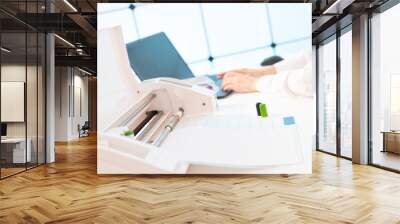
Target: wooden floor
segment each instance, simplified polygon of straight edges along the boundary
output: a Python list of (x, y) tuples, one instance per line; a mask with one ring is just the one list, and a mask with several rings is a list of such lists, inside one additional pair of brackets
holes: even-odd
[(2, 176), (0, 177), (5, 177), (21, 172), (26, 170), (24, 166), (23, 168), (1, 168), (1, 174)]
[(340, 159), (321, 153), (314, 152), (313, 174), (284, 176), (275, 175), (195, 176), (100, 176), (96, 174), (96, 138), (90, 137), (80, 141), (57, 145), (57, 163), (40, 167), (0, 181), (0, 223), (185, 223), (375, 223), (400, 223), (400, 175), (372, 167), (353, 165), (347, 160)]
[(393, 153), (389, 152), (382, 152), (378, 150), (375, 150), (373, 156), (373, 160), (374, 164), (377, 164), (382, 166), (391, 168), (396, 170), (400, 170), (400, 155), (398, 154)]

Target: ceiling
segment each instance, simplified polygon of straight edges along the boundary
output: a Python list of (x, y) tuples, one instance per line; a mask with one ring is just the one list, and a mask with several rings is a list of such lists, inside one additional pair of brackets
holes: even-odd
[(3, 60), (7, 59), (15, 62), (23, 60), (27, 52), (27, 58), (33, 58), (38, 48), (29, 43), (26, 45), (25, 40), (30, 41), (34, 35), (29, 34), (25, 37), (25, 31), (36, 33), (53, 32), (58, 35), (55, 38), (55, 43), (56, 65), (78, 66), (95, 74), (96, 72), (96, 28), (97, 24), (96, 11), (96, 5), (98, 1), (86, 0), (71, 0), (67, 1), (70, 5), (62, 0), (48, 0), (46, 5), (46, 0), (0, 0), (0, 24), (2, 32), (2, 45), (13, 51), (3, 56)]

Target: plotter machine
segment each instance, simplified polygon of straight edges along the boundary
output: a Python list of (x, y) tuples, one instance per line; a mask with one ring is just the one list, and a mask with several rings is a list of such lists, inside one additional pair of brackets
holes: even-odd
[(256, 173), (269, 167), (294, 164), (302, 162), (301, 142), (294, 117), (288, 124), (284, 115), (272, 114), (267, 118), (260, 118), (255, 114), (225, 113), (226, 108), (220, 108), (216, 99), (214, 91), (197, 84), (191, 80), (178, 80), (170, 78), (159, 78), (140, 82), (130, 67), (120, 28), (117, 27), (98, 31), (98, 170), (98, 174), (168, 174), (201, 173)]

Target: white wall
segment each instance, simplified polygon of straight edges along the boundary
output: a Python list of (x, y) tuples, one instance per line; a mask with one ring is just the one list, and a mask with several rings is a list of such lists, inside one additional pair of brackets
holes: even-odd
[(75, 68), (69, 67), (56, 67), (56, 76), (55, 107), (55, 141), (67, 141), (79, 138), (78, 128), (78, 124), (83, 125), (88, 119), (88, 78), (81, 72)]
[(69, 68), (65, 67), (56, 67), (55, 70), (55, 141), (68, 141), (69, 124), (68, 126), (69, 108), (69, 94), (68, 96), (70, 81), (70, 75)]
[(24, 106), (25, 98), (25, 82), (7, 82), (1, 81), (1, 108), (4, 108), (4, 110), (1, 110), (1, 122), (24, 122), (24, 111), (25, 104)]
[[(29, 76), (33, 73), (36, 77), (36, 67), (31, 66), (25, 67), (25, 65), (2, 65), (1, 69), (1, 81), (5, 82), (10, 81), (26, 82), (25, 78), (26, 74), (26, 68), (29, 82), (29, 86), (36, 86), (36, 80), (34, 80)], [(25, 137), (25, 122), (8, 122), (7, 129), (7, 133), (8, 137)], [(27, 102), (29, 104), (34, 101), (35, 103), (27, 106), (35, 107), (33, 109), (36, 110), (36, 92), (36, 88), (27, 88), (28, 93), (27, 94), (28, 97)], [(34, 121), (36, 124), (36, 113), (28, 113), (27, 116), (28, 122)], [(28, 137), (30, 132), (29, 128), (34, 126), (28, 124)], [(8, 108), (1, 108), (2, 110), (6, 110)], [(28, 111), (32, 111), (32, 108), (30, 110)], [(36, 126), (34, 128), (36, 131)]]
[(88, 121), (88, 78), (80, 75), (74, 75), (74, 90), (73, 94), (74, 94), (73, 98), (74, 100), (73, 105), (74, 103), (74, 108), (72, 108), (71, 131), (71, 135), (75, 138), (79, 136), (78, 129), (78, 124), (83, 125), (85, 121)]
[[(44, 163), (44, 153), (45, 141), (44, 137), (45, 133), (44, 102), (44, 75), (41, 67), (31, 66), (27, 66), (19, 64), (4, 64), (1, 68), (1, 82), (22, 82), (26, 83), (26, 107), (21, 108), (24, 114), (26, 109), (27, 120), (22, 122), (7, 122), (7, 137), (14, 138), (25, 138), (25, 133), (30, 140), (33, 162), (36, 162), (36, 158), (39, 158), (40, 163)], [(0, 110), (12, 110), (9, 108), (3, 108)], [(38, 150), (39, 156), (37, 157), (37, 151)], [(2, 98), (7, 96), (2, 95)]]

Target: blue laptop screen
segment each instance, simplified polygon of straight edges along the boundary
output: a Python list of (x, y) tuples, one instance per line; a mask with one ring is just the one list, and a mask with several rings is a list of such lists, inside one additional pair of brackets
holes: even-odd
[(166, 35), (166, 34), (162, 32), (137, 40), (126, 45), (130, 64), (133, 69), (139, 78), (143, 80), (161, 77), (170, 77), (180, 79), (192, 78), (194, 75)]

